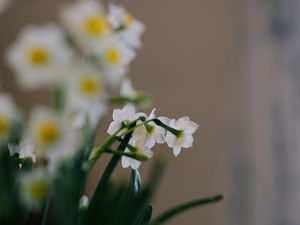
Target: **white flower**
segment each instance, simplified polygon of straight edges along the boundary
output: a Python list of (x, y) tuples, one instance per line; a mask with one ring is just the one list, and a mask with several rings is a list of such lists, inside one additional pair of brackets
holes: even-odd
[(124, 8), (120, 6), (110, 3), (109, 6), (109, 10), (108, 19), (110, 23), (119, 36), (121, 40), (131, 47), (136, 48), (140, 47), (141, 43), (141, 35), (144, 31), (144, 25), (139, 21), (134, 18), (130, 13), (126, 12)]
[(82, 46), (89, 49), (94, 42), (98, 42), (105, 38), (111, 34), (111, 28), (107, 20), (106, 13), (102, 6), (98, 1), (92, 0), (87, 0), (83, 1), (78, 1), (75, 3), (69, 4), (64, 7), (61, 13), (62, 20), (72, 36)]
[(166, 140), (169, 147), (173, 148), (173, 152), (176, 157), (180, 154), (181, 150), (181, 148), (188, 148), (192, 147), (193, 143), (193, 138), (192, 134), (198, 129), (199, 125), (198, 125), (189, 119), (189, 117), (182, 117), (176, 121), (173, 119), (170, 121), (169, 126), (180, 131), (180, 133), (178, 137), (175, 136), (175, 135), (168, 131), (166, 136)]
[(28, 172), (21, 175), (20, 180), (20, 194), (23, 200), (23, 202), (26, 206), (30, 208), (37, 209), (42, 206), (42, 204), (46, 199), (49, 194), (50, 190), (49, 177), (47, 173), (43, 170), (39, 169), (29, 173)]
[(68, 126), (67, 125), (66, 121), (50, 108), (44, 107), (39, 107), (34, 109), (30, 116), (27, 128), (23, 141), (25, 143), (31, 143), (34, 145), (37, 158), (45, 158), (52, 162), (59, 161), (69, 157), (73, 156), (76, 150), (78, 144), (77, 133)]
[(27, 158), (31, 158), (33, 162), (36, 162), (36, 157), (34, 152), (35, 148), (33, 144), (31, 143), (22, 143), (19, 145), (8, 144), (8, 148), (10, 153), (10, 156), (12, 156), (16, 154), (19, 154), (19, 158), (23, 159)]
[(136, 111), (135, 107), (129, 104), (127, 104), (121, 109), (117, 109), (113, 110), (113, 117), (112, 115), (113, 120), (110, 125), (107, 131), (110, 135), (112, 135), (118, 131), (121, 127), (123, 123), (126, 124), (128, 124), (139, 118), (140, 116), (144, 116), (144, 114), (140, 113), (136, 113)]
[[(135, 152), (134, 153), (141, 155), (143, 155), (149, 158), (153, 157), (153, 153), (151, 149), (146, 146), (145, 138), (141, 137), (138, 138), (132, 138), (129, 143), (129, 144), (135, 148)], [(123, 168), (126, 168), (130, 167), (135, 170), (136, 170), (140, 167), (141, 163), (141, 161), (132, 158), (127, 156), (122, 156), (121, 163)], [(133, 152), (127, 148), (126, 147), (125, 152)]]
[(122, 83), (121, 86), (120, 91), (120, 95), (125, 97), (132, 98), (136, 97), (137, 96), (137, 92), (136, 91), (132, 86), (131, 80), (127, 78), (125, 78)]
[(69, 65), (72, 59), (72, 51), (64, 44), (64, 36), (60, 29), (54, 25), (49, 25), (45, 26), (28, 26), (22, 31), (16, 43), (10, 47), (7, 53), (7, 62), (17, 74), (18, 81), (21, 86), (31, 89), (47, 85), (52, 85), (63, 80), (67, 65)]
[(103, 67), (106, 80), (111, 86), (117, 86), (126, 72), (128, 64), (133, 60), (135, 56), (135, 52), (123, 43), (116, 37), (112, 37), (106, 39), (102, 42), (94, 46), (94, 54), (99, 56), (102, 67)]
[[(144, 135), (146, 136), (146, 141), (145, 145), (149, 148), (153, 148), (156, 143), (157, 143), (161, 144), (166, 142), (165, 138), (166, 132), (167, 131), (163, 128), (157, 125), (153, 122), (152, 121), (148, 123), (150, 129), (148, 131), (147, 128), (145, 126), (141, 126), (136, 129), (133, 135), (137, 138), (138, 138)], [(153, 109), (149, 116), (148, 115), (147, 120), (151, 120), (155, 118), (156, 118), (155, 111), (157, 109)]]
[(5, 141), (8, 139), (11, 134), (14, 124), (19, 118), (20, 116), (16, 106), (14, 102), (10, 96), (6, 94), (0, 93), (0, 145)]
[(82, 127), (88, 120), (90, 124), (97, 124), (97, 120), (104, 114), (106, 110), (106, 106), (104, 102), (104, 97), (106, 96), (105, 87), (101, 73), (88, 67), (83, 66), (73, 73), (68, 82), (66, 93), (67, 102), (66, 109), (67, 115), (71, 117), (73, 122), (74, 126), (78, 128)]

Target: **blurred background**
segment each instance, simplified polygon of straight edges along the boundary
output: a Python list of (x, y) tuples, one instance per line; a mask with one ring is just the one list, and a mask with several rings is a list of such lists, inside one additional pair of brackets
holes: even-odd
[[(171, 154), (166, 154), (169, 149), (161, 149), (155, 157), (167, 159), (167, 165), (159, 192), (155, 201), (156, 206), (155, 213), (186, 200), (221, 192), (226, 194), (226, 200), (218, 204), (196, 209), (179, 216), (168, 224), (173, 225), (192, 224), (222, 225), (300, 225), (300, 216), (298, 212), (300, 199), (300, 73), (299, 59), (300, 53), (300, 20), (298, 12), (300, 4), (297, 0), (189, 0), (182, 1), (166, 0), (141, 0), (137, 1), (114, 0), (123, 5), (147, 26), (143, 39), (143, 46), (138, 52), (138, 56), (131, 66), (130, 75), (136, 88), (150, 93), (158, 114), (173, 117), (188, 115), (202, 127), (197, 133), (193, 150), (184, 151), (176, 160)], [(45, 90), (30, 93), (20, 90), (15, 81), (13, 73), (7, 68), (2, 57), (6, 49), (16, 38), (22, 27), (27, 24), (44, 24), (57, 19), (58, 9), (66, 0), (11, 0), (11, 4), (0, 14), (0, 81), (2, 90), (12, 93), (19, 105), (28, 111), (33, 105), (50, 103), (49, 93)], [(105, 162), (100, 162), (92, 177), (87, 191), (91, 193)], [(109, 114), (99, 133), (100, 142), (105, 135), (105, 131), (110, 119)], [(146, 176), (149, 165), (145, 165), (142, 173)]]

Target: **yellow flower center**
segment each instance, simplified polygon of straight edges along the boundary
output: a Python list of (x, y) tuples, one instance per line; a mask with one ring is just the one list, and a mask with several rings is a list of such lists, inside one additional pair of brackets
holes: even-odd
[(102, 82), (99, 80), (93, 77), (85, 77), (81, 82), (80, 87), (81, 91), (85, 94), (89, 96), (92, 96), (97, 95), (101, 92), (102, 88)]
[(45, 65), (49, 60), (49, 54), (46, 49), (45, 49), (41, 47), (35, 47), (34, 49), (33, 47), (29, 53), (29, 60), (31, 64), (39, 66)]
[(121, 56), (120, 58), (120, 53), (117, 49), (113, 48), (110, 48), (106, 53), (105, 57), (108, 62), (114, 65), (118, 64), (120, 60)]
[(55, 122), (49, 121), (45, 121), (47, 122), (42, 123), (38, 129), (37, 133), (37, 137), (39, 142), (44, 145), (49, 145), (53, 144), (59, 139), (60, 135), (59, 126)]
[(128, 13), (125, 18), (124, 24), (127, 26), (131, 25), (134, 21), (135, 20), (133, 16), (131, 15), (133, 14)]
[(108, 23), (105, 17), (100, 15), (95, 15), (97, 16), (92, 16), (87, 19), (85, 26), (87, 32), (91, 35), (96, 36), (100, 36), (104, 34), (108, 31), (109, 28)]
[(3, 135), (5, 135), (9, 133), (11, 127), (10, 120), (9, 122), (8, 118), (5, 117), (0, 115), (0, 136)]
[(46, 196), (48, 192), (48, 184), (44, 181), (38, 181), (34, 183), (30, 186), (30, 194), (32, 197), (33, 198), (37, 200), (41, 200), (45, 199)]

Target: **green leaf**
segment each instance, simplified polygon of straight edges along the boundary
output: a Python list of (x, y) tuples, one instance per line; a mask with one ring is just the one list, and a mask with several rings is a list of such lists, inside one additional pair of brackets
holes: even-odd
[(171, 219), (175, 216), (187, 210), (191, 209), (195, 207), (201, 206), (217, 202), (223, 199), (225, 197), (221, 194), (217, 194), (217, 195), (212, 196), (184, 203), (169, 210), (162, 214), (152, 221), (151, 221), (150, 225), (159, 225), (164, 223)]
[(151, 205), (147, 205), (143, 212), (140, 215), (134, 225), (148, 225), (150, 222), (152, 215), (153, 210), (153, 206)]

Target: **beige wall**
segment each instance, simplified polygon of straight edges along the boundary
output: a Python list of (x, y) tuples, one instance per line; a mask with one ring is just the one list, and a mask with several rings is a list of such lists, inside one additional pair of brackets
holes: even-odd
[[(162, 210), (179, 202), (214, 193), (226, 191), (224, 183), (226, 166), (225, 161), (226, 151), (224, 140), (229, 131), (235, 101), (237, 78), (236, 68), (237, 36), (237, 22), (234, 0), (143, 0), (135, 1), (124, 0), (118, 1), (124, 5), (146, 24), (147, 30), (144, 36), (144, 46), (138, 53), (138, 57), (131, 66), (130, 74), (136, 87), (150, 93), (158, 114), (174, 117), (188, 115), (194, 120), (201, 124), (201, 128), (196, 135), (196, 141), (192, 151), (184, 151), (182, 155), (176, 159), (167, 153), (168, 149), (156, 150), (168, 157), (168, 165), (160, 191), (157, 198), (157, 210)], [(63, 0), (15, 0), (15, 4), (4, 14), (0, 16), (0, 54), (2, 55), (6, 46), (13, 41), (22, 26), (29, 23), (43, 23), (56, 16), (57, 6)], [(220, 225), (225, 223), (219, 213), (224, 212), (225, 204), (221, 204), (191, 211), (173, 220), (169, 225), (195, 224)], [(44, 102), (40, 95), (32, 93), (21, 92), (14, 83), (12, 75), (0, 61), (0, 76), (3, 89), (11, 91), (17, 97), (17, 101), (26, 108), (38, 102)], [(94, 178), (91, 183), (97, 182)]]

